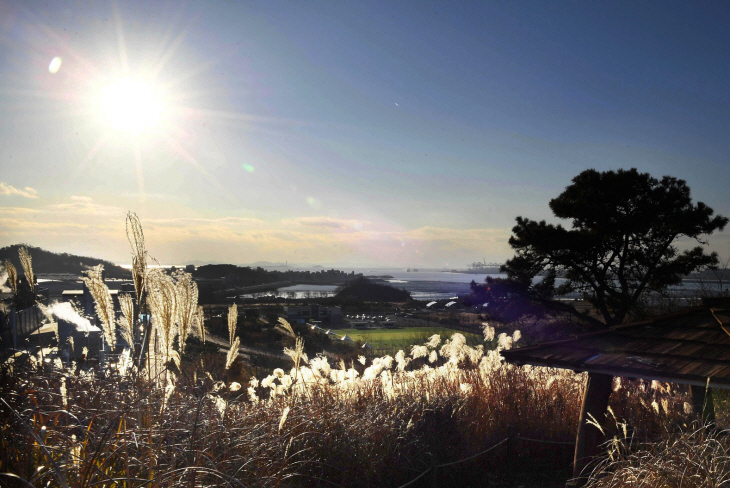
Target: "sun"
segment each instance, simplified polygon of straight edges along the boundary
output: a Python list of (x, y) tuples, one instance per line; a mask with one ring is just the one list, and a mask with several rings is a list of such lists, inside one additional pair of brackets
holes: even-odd
[(99, 91), (96, 104), (99, 117), (108, 127), (116, 131), (138, 133), (158, 128), (163, 125), (167, 108), (165, 93), (158, 84), (143, 79), (130, 77), (123, 77), (107, 83)]

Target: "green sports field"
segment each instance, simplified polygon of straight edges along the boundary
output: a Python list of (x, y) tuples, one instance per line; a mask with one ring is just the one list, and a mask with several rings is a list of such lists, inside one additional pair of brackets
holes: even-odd
[(432, 327), (408, 327), (410, 328), (365, 330), (355, 329), (338, 329), (332, 330), (341, 336), (348, 335), (351, 339), (363, 343), (368, 342), (374, 349), (374, 353), (378, 355), (387, 354), (394, 354), (401, 349), (408, 352), (411, 346), (424, 344), (433, 334), (440, 334), (442, 342), (456, 333), (461, 333), (466, 337), (468, 345), (473, 346), (482, 344), (483, 339), (480, 335), (446, 328)]

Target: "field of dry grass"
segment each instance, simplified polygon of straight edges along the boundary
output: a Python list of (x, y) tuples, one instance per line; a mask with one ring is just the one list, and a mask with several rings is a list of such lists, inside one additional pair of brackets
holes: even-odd
[[(504, 365), (497, 350), (468, 347), (458, 333), (443, 341), (438, 337), (395, 356), (331, 366), (325, 358), (298, 358), (299, 366), (244, 384), (220, 381), (227, 375), (222, 356), (184, 362), (179, 376), (168, 371), (150, 379), (148, 370), (137, 372), (134, 368), (76, 372), (75, 367), (43, 362), (31, 364), (5, 363), (2, 369), (2, 432), (0, 438), (0, 471), (4, 484), (16, 486), (193, 486), (402, 486), (433, 464), (460, 460), (492, 446), (506, 437), (508, 425), (521, 437), (568, 442), (573, 440), (583, 387), (584, 376), (565, 371)], [(662, 384), (618, 381), (611, 402), (612, 414), (604, 421), (607, 438), (626, 439), (621, 422), (625, 419), (634, 442), (657, 438), (690, 421), (684, 412), (687, 393)], [(509, 452), (503, 447), (456, 468), (439, 470), (440, 481), (468, 486), (486, 478), (500, 482), (530, 475), (545, 486), (559, 486), (569, 476), (572, 447), (516, 441)]]
[[(146, 252), (140, 224), (131, 213), (127, 224), (134, 253), (133, 270), (137, 302), (148, 308), (153, 320), (143, 324), (152, 340), (145, 363), (130, 360), (128, 354), (97, 369), (29, 353), (0, 362), (0, 484), (8, 486), (111, 487), (183, 486), (308, 487), (401, 487), (433, 466), (466, 459), (503, 441), (511, 433), (512, 441), (458, 466), (441, 468), (410, 486), (484, 486), (563, 486), (571, 471), (572, 449), (585, 378), (570, 371), (505, 365), (499, 352), (520, 343), (520, 332), (498, 334), (485, 323), (483, 344), (469, 344), (460, 332), (447, 337), (436, 335), (392, 355), (331, 363), (327, 356), (307, 358), (302, 340), (283, 318), (279, 326), (291, 336), (291, 368), (278, 368), (260, 378), (242, 378), (236, 331), (236, 306), (228, 310), (229, 354), (210, 354), (190, 345), (205, 338), (204, 316), (197, 304), (197, 286), (185, 273), (166, 274), (146, 267)], [(605, 432), (610, 458), (595, 471), (594, 486), (626, 486), (604, 483), (614, 472), (633, 473), (663, 465), (652, 461), (667, 451), (683, 456), (674, 446), (692, 444), (696, 455), (685, 458), (705, 480), (724, 480), (728, 473), (724, 462), (708, 462), (703, 448), (722, 457), (726, 451), (715, 437), (691, 435), (685, 443), (670, 444), (690, 428), (687, 390), (656, 382), (616, 380), (607, 417), (597, 419)], [(120, 337), (133, 344), (132, 334), (138, 327), (130, 296), (116, 322), (99, 267), (86, 274), (107, 343), (112, 344)], [(654, 458), (633, 449), (646, 444)], [(681, 486), (720, 486), (686, 483)]]

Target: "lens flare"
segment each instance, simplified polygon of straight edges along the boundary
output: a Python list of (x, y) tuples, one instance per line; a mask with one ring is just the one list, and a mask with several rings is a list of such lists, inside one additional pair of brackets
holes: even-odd
[(57, 56), (52, 59), (50, 63), (49, 62), (48, 71), (52, 74), (56, 74), (60, 69), (62, 63), (62, 59)]

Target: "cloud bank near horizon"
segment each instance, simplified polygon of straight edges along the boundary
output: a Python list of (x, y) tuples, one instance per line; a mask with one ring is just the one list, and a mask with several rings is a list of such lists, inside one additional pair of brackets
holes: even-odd
[[(474, 261), (502, 262), (514, 254), (507, 243), (512, 229), (495, 227), (459, 228), (440, 225), (424, 225), (407, 229), (383, 218), (364, 219), (319, 215), (291, 218), (267, 219), (244, 216), (194, 216), (190, 209), (177, 209), (183, 216), (169, 217), (165, 209), (140, 213), (150, 256), (163, 264), (212, 263), (246, 264), (262, 261), (345, 267), (409, 267), (462, 268)], [(129, 263), (131, 254), (125, 231), (126, 208), (97, 202), (93, 197), (75, 195), (48, 204), (41, 199), (31, 200), (28, 207), (0, 207), (0, 246), (25, 243), (55, 252), (64, 252), (106, 259), (123, 265)], [(711, 235), (709, 250), (718, 252), (721, 258), (730, 258), (730, 231)], [(681, 250), (697, 244), (691, 239), (680, 239), (677, 244)]]
[[(161, 218), (141, 216), (149, 254), (162, 263), (211, 262), (249, 263), (260, 261), (287, 261), (305, 264), (337, 264), (343, 266), (444, 266), (463, 267), (475, 260), (500, 261), (511, 254), (508, 247), (509, 229), (491, 228), (475, 228), (463, 229), (434, 226), (402, 228), (391, 223), (327, 216), (313, 216), (274, 220), (267, 220), (245, 217), (193, 217)], [(33, 208), (0, 207), (0, 242), (5, 245), (23, 242), (49, 250), (95, 256), (123, 264), (129, 260), (130, 253), (125, 230), (125, 209), (98, 203), (92, 197), (72, 196), (66, 200)]]

